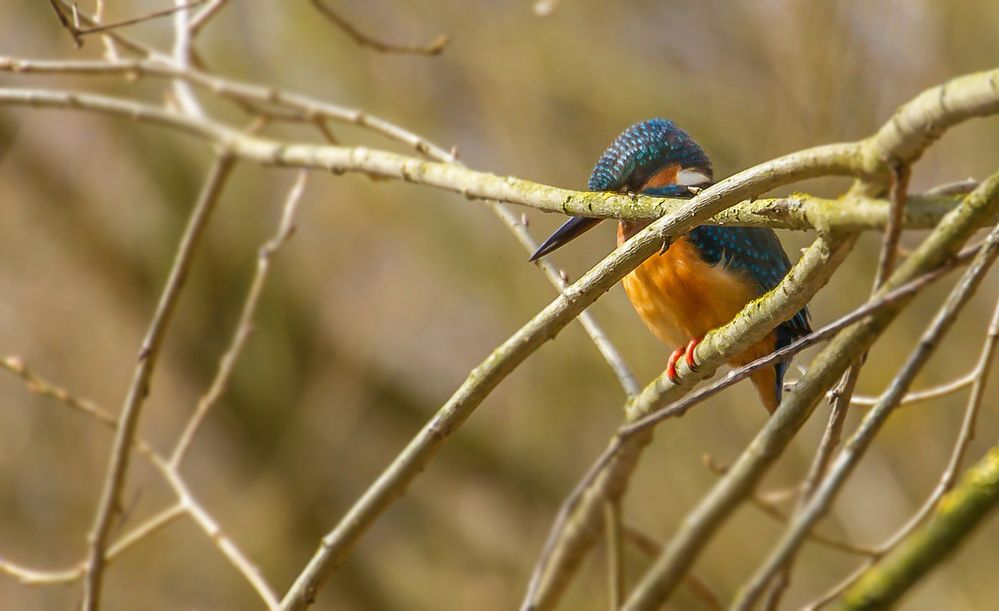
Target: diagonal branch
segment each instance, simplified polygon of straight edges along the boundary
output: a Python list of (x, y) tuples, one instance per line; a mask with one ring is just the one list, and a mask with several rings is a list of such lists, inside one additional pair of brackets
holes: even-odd
[(64, 12), (57, 0), (49, 0), (52, 7), (56, 14), (61, 26), (68, 31), (77, 49), (81, 48), (83, 43), (79, 31), (73, 22), (71, 22)]
[(87, 611), (99, 609), (106, 545), (119, 505), (121, 492), (127, 473), (136, 430), (144, 401), (148, 394), (158, 354), (202, 236), (233, 165), (233, 159), (224, 155), (218, 158), (211, 170), (189, 219), (161, 297), (138, 355), (138, 361), (126, 399), (123, 405), (107, 472), (93, 526), (88, 536), (90, 548), (85, 580), (83, 608)]
[(229, 0), (210, 0), (210, 2), (197, 13), (190, 18), (187, 25), (190, 31), (192, 40), (196, 36), (207, 23), (225, 7)]
[(137, 24), (156, 19), (189, 9), (204, 3), (207, 0), (192, 0), (191, 2), (179, 4), (173, 7), (156, 11), (143, 15), (118, 21), (76, 30), (77, 34), (82, 35), (87, 35), (95, 33), (104, 32), (114, 29)]
[[(839, 444), (849, 407), (866, 357), (866, 352), (854, 362), (832, 392), (832, 407), (827, 423), (794, 510), (794, 516), (799, 515), (822, 482), (830, 460)], [(911, 172), (910, 166), (895, 163), (890, 167), (890, 210), (884, 233), (872, 290), (872, 296), (879, 289), (894, 268), (902, 229), (902, 223), (907, 201), (909, 179)], [(790, 583), (792, 569), (797, 555), (796, 550), (784, 558), (778, 569), (771, 574), (773, 580), (767, 592), (763, 608), (767, 611), (775, 610)], [(758, 585), (760, 592), (767, 583)]]

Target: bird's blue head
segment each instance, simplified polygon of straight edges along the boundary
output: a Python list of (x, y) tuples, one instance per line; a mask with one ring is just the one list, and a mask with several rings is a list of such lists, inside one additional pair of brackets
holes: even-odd
[[(710, 184), (713, 175), (710, 161), (703, 149), (685, 132), (666, 119), (651, 119), (634, 124), (620, 134), (604, 152), (594, 167), (588, 182), (588, 190), (642, 193), (663, 197), (691, 197), (698, 188)], [(531, 257), (533, 261), (555, 250), (596, 225), (601, 219), (573, 217), (555, 232)]]
[(594, 167), (588, 182), (588, 188), (592, 191), (620, 191), (636, 193), (674, 184), (685, 186), (705, 184), (712, 179), (711, 163), (703, 149), (685, 132), (668, 120), (662, 119), (651, 119), (632, 125), (616, 138), (604, 152)]

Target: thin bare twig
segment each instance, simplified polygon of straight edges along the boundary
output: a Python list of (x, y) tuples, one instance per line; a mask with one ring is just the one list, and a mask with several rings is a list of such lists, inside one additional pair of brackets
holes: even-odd
[[(168, 59), (166, 55), (127, 35), (118, 30), (110, 30), (102, 33), (102, 37), (109, 38), (123, 49), (135, 54), (151, 58)], [(69, 11), (73, 14), (76, 28), (82, 24), (91, 27), (97, 27), (102, 25), (102, 16), (91, 16), (79, 10), (77, 3), (66, 0), (50, 0), (53, 6), (58, 5), (64, 11)]]
[[(626, 396), (631, 397), (637, 394), (641, 388), (621, 354), (589, 310), (585, 310), (579, 315), (578, 320), (605, 361), (614, 373)], [(518, 218), (508, 206), (498, 202), (486, 201), (487, 205), (528, 252), (534, 253), (539, 245), (529, 233), (523, 216)], [(550, 282), (560, 293), (564, 293), (570, 286), (559, 270), (548, 258), (535, 262)]]
[[(725, 608), (721, 598), (711, 586), (692, 572), (685, 577), (684, 582), (693, 595), (703, 602), (710, 610), (721, 611)], [(622, 535), (638, 550), (646, 556), (653, 558), (661, 552), (661, 545), (655, 539), (632, 524), (623, 524), (622, 529)]]
[[(847, 414), (866, 355), (863, 354), (852, 364), (833, 392), (833, 406), (824, 432), (795, 507), (794, 516), (802, 511), (825, 476), (828, 463), (839, 444)], [(906, 203), (908, 183), (911, 171), (909, 166), (896, 163), (891, 165), (890, 200), (891, 204), (883, 238), (872, 291), (872, 297), (892, 272), (898, 252), (898, 245), (901, 234)], [(797, 556), (796, 550), (785, 558), (767, 592), (763, 607), (765, 611), (774, 611), (790, 583), (792, 569)]]
[(276, 608), (278, 604), (277, 596), (268, 584), (260, 571), (225, 533), (205, 508), (195, 500), (185, 481), (176, 470), (164, 462), (161, 471), (194, 521), (229, 561), (240, 572), (270, 609)]
[(609, 499), (604, 503), (605, 513), (604, 521), (605, 527), (607, 551), (609, 604), (611, 611), (615, 611), (620, 608), (625, 596), (625, 579), (624, 558), (622, 540), (622, 526), (621, 505), (619, 499)]
[(197, 36), (210, 19), (214, 17), (230, 0), (209, 0), (211, 1), (189, 20), (187, 26), (190, 31), (192, 39)]
[(80, 33), (77, 28), (66, 16), (57, 0), (49, 0), (50, 4), (55, 12), (62, 27), (69, 32), (77, 49), (81, 48), (83, 43)]
[(178, 439), (169, 460), (170, 466), (174, 469), (179, 469), (197, 429), (211, 407), (215, 404), (225, 391), (236, 363), (252, 333), (255, 315), (268, 275), (273, 255), (291, 236), (294, 230), (294, 219), (306, 182), (307, 172), (300, 171), (286, 198), (278, 228), (274, 236), (259, 249), (256, 271), (244, 302), (241, 314), (229, 346), (220, 361), (214, 378), (209, 388), (199, 401), (195, 410)]
[[(124, 535), (107, 549), (106, 559), (108, 563), (138, 543), (171, 524), (186, 513), (186, 508), (180, 503), (175, 503), (150, 517)], [(0, 571), (8, 574), (18, 579), (22, 584), (34, 586), (71, 583), (80, 579), (85, 573), (85, 566), (82, 562), (73, 568), (53, 571), (32, 569), (7, 561), (0, 559)]]
[(82, 45), (82, 37), (90, 34), (101, 33), (120, 28), (137, 24), (171, 15), (179, 11), (183, 11), (201, 4), (207, 0), (196, 0), (173, 7), (114, 22), (86, 27), (79, 27), (67, 19), (63, 13), (57, 0), (50, 0), (50, 3), (59, 17), (60, 23), (71, 33), (78, 48)]
[[(792, 516), (797, 515), (803, 508), (825, 476), (828, 464), (840, 442), (843, 428), (862, 365), (863, 357), (850, 367), (832, 393), (832, 408), (820, 442), (796, 501)], [(790, 584), (793, 565), (797, 557), (797, 553), (787, 558), (773, 580), (767, 592), (763, 607), (764, 611), (775, 611), (778, 607), (781, 599)]]
[(122, 411), (107, 472), (93, 526), (88, 537), (90, 548), (85, 579), (83, 608), (87, 611), (96, 611), (99, 607), (107, 541), (118, 508), (121, 491), (127, 474), (133, 442), (143, 403), (148, 394), (158, 354), (202, 236), (233, 165), (233, 158), (223, 154), (215, 161), (192, 213), (177, 251), (170, 274), (138, 355), (138, 363)]
[(157, 11), (140, 16), (110, 23), (78, 30), (78, 34), (82, 36), (103, 32), (144, 22), (171, 15), (175, 13), (184, 11), (204, 3), (207, 0), (193, 0), (190, 2), (178, 5), (170, 8)]
[[(958, 392), (974, 383), (977, 378), (977, 371), (973, 369), (972, 371), (949, 382), (919, 391), (910, 392), (898, 405), (902, 406), (932, 400)], [(851, 406), (871, 407), (877, 404), (879, 397), (864, 395), (854, 395), (851, 400)]]
[[(173, 63), (182, 69), (190, 67), (193, 56), (192, 39), (192, 31), (188, 24), (190, 14), (189, 9), (191, 5), (185, 4), (183, 0), (175, 0), (176, 6), (173, 12), (174, 30), (174, 42), (172, 50)], [(182, 79), (173, 79), (171, 92), (181, 111), (190, 116), (200, 118), (204, 117), (205, 113), (190, 83)]]
[(448, 38), (445, 34), (439, 36), (429, 43), (422, 45), (404, 45), (389, 43), (376, 39), (360, 31), (348, 20), (319, 0), (310, 0), (320, 13), (342, 30), (359, 46), (368, 47), (381, 52), (392, 53), (432, 55), (437, 55), (441, 53), (448, 43)]
[(908, 184), (911, 171), (908, 165), (894, 164), (891, 167), (891, 179), (890, 196), (891, 208), (882, 243), (874, 285), (874, 290), (879, 289), (894, 268), (903, 221), (903, 217), (906, 204)]
[(965, 457), (968, 448), (975, 435), (975, 428), (985, 389), (992, 367), (999, 337), (999, 303), (997, 303), (987, 332), (985, 341), (976, 367), (977, 373), (966, 407), (960, 430), (947, 466), (934, 490), (929, 496), (921, 509), (901, 528), (879, 547), (883, 556), (924, 522), (940, 499), (953, 488)]

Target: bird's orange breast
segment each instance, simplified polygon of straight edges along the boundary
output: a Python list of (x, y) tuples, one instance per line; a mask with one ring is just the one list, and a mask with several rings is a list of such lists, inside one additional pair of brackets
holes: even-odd
[[(686, 237), (677, 240), (663, 253), (651, 256), (623, 279), (623, 286), (637, 313), (653, 333), (662, 341), (672, 347), (683, 346), (692, 338), (702, 338), (707, 332), (731, 321), (747, 303), (760, 295), (759, 287), (743, 274), (705, 261)], [(752, 378), (768, 408), (772, 410), (777, 403), (773, 391), (775, 379), (772, 368), (765, 368)], [(773, 351), (775, 337), (772, 332), (768, 337), (732, 360), (732, 364), (741, 365)], [(623, 224), (619, 227), (618, 240), (621, 244), (633, 233)]]
[[(685, 238), (679, 238), (664, 253), (651, 256), (624, 279), (623, 285), (638, 314), (658, 338), (672, 346), (684, 345), (690, 338), (701, 338), (706, 332), (730, 321), (746, 303), (758, 296), (759, 289), (747, 278), (720, 265), (712, 265), (703, 260), (694, 246)], [(619, 243), (625, 239), (625, 231), (622, 227), (619, 231)]]

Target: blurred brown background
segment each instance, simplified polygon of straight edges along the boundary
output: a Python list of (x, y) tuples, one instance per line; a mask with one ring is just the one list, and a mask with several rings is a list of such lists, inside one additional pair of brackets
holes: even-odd
[[(376, 0), (332, 3), (364, 30), (399, 42), (420, 42), (446, 32), (452, 42), (438, 58), (386, 55), (357, 47), (304, 2), (233, 2), (199, 39), (199, 49), (213, 70), (369, 110), (449, 147), (473, 168), (581, 189), (599, 152), (627, 125), (655, 115), (673, 119), (707, 148), (720, 177), (797, 148), (866, 137), (899, 105), (929, 85), (999, 64), (999, 4), (992, 0), (863, 2), (566, 0), (550, 18), (535, 17), (529, 1)], [(256, 330), (225, 397), (198, 435), (185, 471), (201, 500), (281, 592), (302, 568), (321, 536), (483, 357), (550, 300), (554, 292), (506, 230), (482, 204), (426, 187), (317, 174), (310, 177), (295, 237), (277, 257)], [(117, 412), (180, 232), (211, 157), (203, 143), (169, 131), (89, 114), (0, 108), (0, 355), (17, 354), (41, 374)], [(623, 392), (577, 323), (504, 382), (443, 450), (406, 496), (379, 521), (319, 597), (319, 609), (510, 609), (517, 603), (556, 508), (620, 420)], [(0, 371), (0, 555), (33, 567), (63, 567), (82, 557), (112, 437), (101, 425), (27, 392), (19, 379)], [(175, 320), (139, 430), (155, 446), (168, 449), (209, 381), (234, 325), (259, 245), (273, 230), (292, 172), (241, 164), (228, 188)], [(878, 543), (913, 512), (936, 483), (957, 431), (965, 394), (903, 409), (893, 418), (819, 530), (863, 543)], [(740, 386), (660, 428), (626, 500), (627, 518), (662, 539), (714, 481), (701, 455), (729, 463), (766, 419), (749, 386)], [(106, 609), (259, 609), (255, 594), (194, 525), (183, 519), (115, 562), (106, 576)], [(993, 521), (905, 601), (906, 609), (985, 609), (996, 604), (999, 523)], [(781, 527), (748, 505), (726, 526), (693, 570), (728, 598), (766, 553)], [(969, 176), (982, 177), (999, 169), (999, 120), (974, 120), (948, 133), (914, 169), (913, 191)], [(6, 0), (0, 14), (0, 54), (46, 58), (99, 58), (97, 38), (76, 52), (45, 1)], [(616, 288), (592, 308), (643, 383), (662, 371), (667, 356)], [(973, 366), (997, 290), (993, 275), (918, 381), (919, 388), (946, 381)], [(919, 299), (872, 352), (860, 382), (860, 393), (877, 393), (891, 377), (946, 291), (948, 280)], [(869, 234), (811, 308), (817, 326), (859, 304), (870, 288), (879, 237)], [(807, 544), (785, 604), (801, 605), (840, 579), (858, 559)], [(0, 76), (3, 85), (79, 88), (160, 101), (158, 82), (129, 83), (120, 78)], [(829, 409), (822, 406), (765, 483), (768, 487), (790, 486), (803, 477)], [(159, 476), (136, 459), (125, 494), (133, 526), (172, 499)], [(0, 575), (0, 609), (62, 609), (79, 602), (78, 588), (27, 589)], [(605, 609), (603, 554), (598, 548), (567, 596), (563, 609)], [(610, 224), (555, 257), (575, 278), (612, 248)], [(993, 381), (969, 458), (974, 461), (999, 435)], [(354, 128), (335, 128), (342, 141), (399, 150), (398, 146)], [(108, 18), (117, 19), (163, 7), (166, 2), (113, 2)], [(129, 32), (166, 47), (170, 20), (131, 28)], [(562, 219), (528, 211), (532, 233), (541, 238)], [(795, 187), (834, 196), (847, 181), (814, 181)], [(812, 236), (785, 232), (782, 238), (792, 257)], [(232, 107), (211, 103), (217, 115), (242, 126), (247, 120)], [(272, 135), (315, 140), (307, 129), (278, 127)], [(669, 608), (696, 609), (700, 603), (681, 590)], [(629, 551), (632, 576), (646, 560)]]

